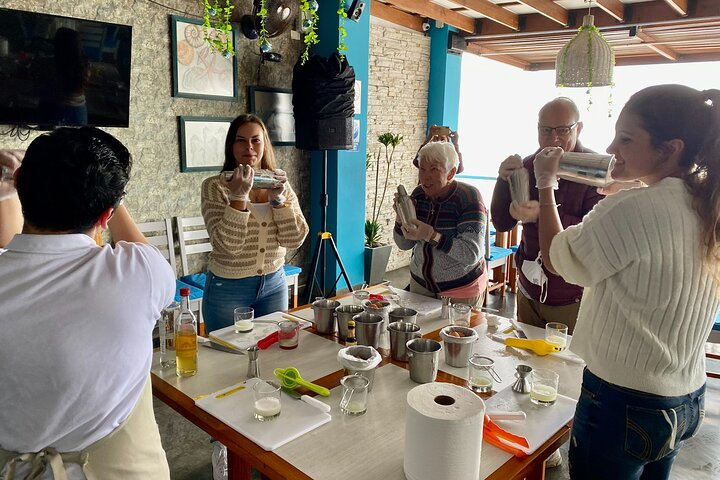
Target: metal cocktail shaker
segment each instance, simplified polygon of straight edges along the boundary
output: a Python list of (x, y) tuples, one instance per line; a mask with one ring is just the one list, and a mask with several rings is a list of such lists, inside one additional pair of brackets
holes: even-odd
[(611, 175), (611, 172), (615, 162), (615, 155), (605, 154), (570, 152), (564, 152), (561, 158), (559, 165), (558, 176), (563, 179), (574, 182), (599, 187), (605, 187), (614, 182)]

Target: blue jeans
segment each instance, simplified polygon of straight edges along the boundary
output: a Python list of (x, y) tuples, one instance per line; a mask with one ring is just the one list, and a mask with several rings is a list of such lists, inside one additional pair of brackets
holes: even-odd
[(654, 480), (668, 479), (674, 461), (684, 441), (692, 437), (700, 427), (704, 413), (705, 385), (690, 394), (674, 397), (665, 397), (620, 387), (606, 382), (592, 373), (586, 368), (583, 375), (582, 391), (577, 406), (571, 433), (569, 453), (569, 469), (571, 479), (584, 480), (602, 479), (627, 480), (633, 479)]
[(279, 311), (286, 311), (288, 307), (288, 293), (283, 268), (274, 273), (238, 279), (226, 279), (208, 272), (202, 303), (202, 311), (207, 333), (234, 324), (234, 309), (241, 306), (254, 308), (254, 314), (255, 318)]

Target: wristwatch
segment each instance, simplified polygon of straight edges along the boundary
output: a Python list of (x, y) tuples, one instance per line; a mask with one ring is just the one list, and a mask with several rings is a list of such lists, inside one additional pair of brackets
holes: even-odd
[(429, 241), (428, 242), (431, 246), (437, 247), (442, 237), (442, 233), (435, 231), (434, 232), (431, 236)]

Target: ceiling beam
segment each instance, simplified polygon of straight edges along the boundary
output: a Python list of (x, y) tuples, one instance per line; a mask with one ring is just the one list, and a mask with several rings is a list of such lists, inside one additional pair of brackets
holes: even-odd
[(666, 45), (658, 44), (656, 45), (652, 44), (659, 40), (650, 34), (645, 32), (641, 29), (638, 29), (636, 36), (641, 39), (646, 46), (669, 60), (674, 61), (678, 61), (679, 55), (674, 50)]
[[(695, 0), (692, 15), (681, 18), (662, 1), (638, 3), (632, 4), (625, 19), (626, 25), (655, 25), (684, 23), (691, 19), (715, 19), (720, 18), (720, 0)], [(563, 32), (563, 29), (559, 29), (556, 23), (539, 14), (530, 14), (524, 16), (525, 21), (522, 29), (519, 33), (514, 31), (487, 19), (479, 19), (481, 35), (476, 36), (476, 38), (511, 36), (520, 36), (542, 32)], [(594, 25), (601, 29), (622, 27), (614, 17), (602, 10), (598, 10), (595, 14)], [(587, 10), (576, 10), (575, 21), (570, 23), (569, 28), (577, 28), (581, 25), (582, 17)]]
[(495, 50), (491, 49), (491, 48), (478, 45), (469, 45), (467, 51), (468, 52), (483, 57), (488, 57), (492, 54), (492, 60), (507, 64), (508, 65), (519, 68), (523, 70), (528, 70), (530, 66), (529, 62), (524, 61), (513, 56), (512, 55), (495, 53)]
[(537, 11), (542, 15), (564, 26), (568, 26), (568, 11), (552, 1), (553, 0), (518, 0), (518, 2)]
[(676, 11), (679, 15), (684, 16), (688, 15), (688, 0), (665, 0), (666, 3)]
[(433, 3), (428, 0), (386, 0), (387, 3), (403, 10), (433, 19), (437, 22), (448, 24), (466, 32), (474, 33), (475, 29), (475, 20), (467, 16), (458, 13)]
[(463, 6), (467, 9), (480, 14), (496, 22), (514, 30), (519, 30), (519, 15), (516, 14), (488, 0), (453, 0), (453, 3)]
[(596, 5), (610, 15), (620, 22), (624, 22), (624, 4), (619, 0), (595, 0)]
[(420, 32), (424, 32), (422, 25), (424, 21), (423, 18), (410, 14), (392, 7), (376, 0), (371, 0), (371, 7), (370, 11), (372, 16), (379, 18), (394, 24), (398, 25)]

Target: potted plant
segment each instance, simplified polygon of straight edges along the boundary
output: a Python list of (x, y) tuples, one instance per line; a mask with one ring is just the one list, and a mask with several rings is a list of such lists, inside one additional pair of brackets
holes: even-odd
[[(382, 227), (378, 221), (387, 192), (390, 168), (393, 160), (393, 155), (396, 148), (403, 140), (403, 135), (387, 132), (378, 136), (379, 147), (376, 156), (368, 153), (366, 159), (366, 168), (375, 167), (375, 175), (372, 216), (365, 223), (365, 281), (371, 285), (379, 283), (386, 270), (392, 248), (392, 244), (382, 244)], [(384, 179), (382, 183), (382, 193), (380, 193), (381, 183), (380, 179), (381, 161), (384, 157), (385, 166)]]

